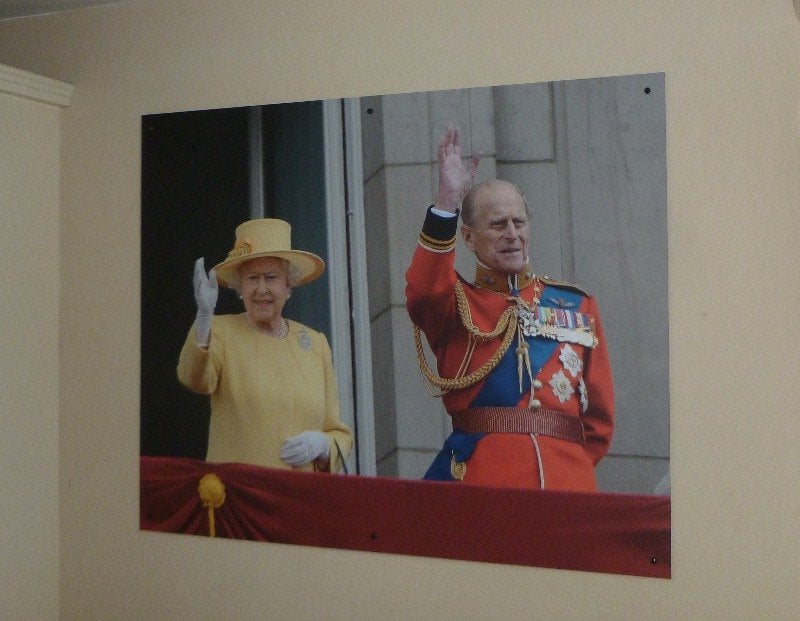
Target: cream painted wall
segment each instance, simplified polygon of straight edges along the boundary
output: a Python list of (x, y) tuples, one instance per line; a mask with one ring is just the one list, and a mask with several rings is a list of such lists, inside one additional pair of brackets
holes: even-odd
[(59, 247), (59, 163), (61, 106), (69, 104), (71, 86), (0, 64), (0, 260), (0, 402), (0, 558), (0, 616), (10, 619), (55, 618), (59, 609), (59, 499), (58, 495), (60, 254)]
[[(395, 3), (299, 1), (290, 5), (252, 0), (133, 1), (65, 14), (0, 23), (0, 62), (75, 84), (76, 92), (63, 124), (61, 218), (62, 267), (60, 445), (61, 610), (63, 618), (394, 618), (469, 617), (787, 619), (797, 614), (800, 543), (798, 420), (800, 350), (768, 336), (786, 333), (800, 305), (797, 198), (800, 193), (800, 27), (791, 0), (696, 2), (677, 0), (643, 3), (591, 0), (490, 2)], [(147, 112), (638, 73), (666, 71), (667, 93), (673, 532), (673, 577), (670, 581), (142, 533), (138, 531), (138, 365), (139, 117)], [(36, 431), (19, 431), (16, 440), (33, 444)]]

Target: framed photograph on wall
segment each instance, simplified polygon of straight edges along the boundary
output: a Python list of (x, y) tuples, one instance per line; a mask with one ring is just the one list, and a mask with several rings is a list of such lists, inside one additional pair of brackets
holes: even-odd
[[(663, 577), (669, 575), (669, 404), (665, 108), (663, 73), (386, 95), (147, 115), (142, 117), (142, 370), (141, 379), (142, 529), (207, 534), (212, 523), (219, 536)], [(509, 181), (524, 192), (530, 215), (530, 263), (537, 274), (588, 291), (601, 309), (616, 398), (613, 441), (595, 470), (598, 493), (511, 489), (421, 480), (453, 430), (449, 415), (422, 378), (405, 300), (406, 274), (438, 182), (437, 146), (449, 123), (459, 127), (463, 159), (481, 152), (475, 183), (493, 178)], [(204, 256), (206, 268), (223, 261), (234, 244), (234, 228), (246, 220), (277, 217), (292, 224), (292, 245), (320, 256), (328, 268), (317, 281), (295, 288), (283, 311), (287, 317), (325, 335), (331, 347), (343, 422), (354, 431), (355, 444), (345, 464), (349, 477), (297, 472), (232, 461), (212, 468), (226, 492), (202, 499), (197, 486), (212, 464), (205, 462), (211, 409), (208, 397), (186, 390), (176, 378), (176, 364), (197, 310), (191, 281), (195, 260)], [(475, 257), (459, 237), (455, 249), (455, 268), (466, 281), (475, 280)], [(241, 314), (243, 305), (234, 292), (221, 287), (215, 314)], [(591, 533), (580, 548), (570, 544), (566, 529), (585, 528)], [(539, 525), (537, 545), (519, 546), (519, 536)], [(162, 493), (165, 477), (177, 485), (168, 503)], [(258, 498), (258, 510), (239, 503)], [(425, 341), (425, 359), (434, 359)]]

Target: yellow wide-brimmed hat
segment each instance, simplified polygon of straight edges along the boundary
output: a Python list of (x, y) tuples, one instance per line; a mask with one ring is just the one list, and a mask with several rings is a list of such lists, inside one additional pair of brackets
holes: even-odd
[(261, 257), (277, 257), (287, 260), (293, 267), (292, 271), (297, 278), (294, 286), (305, 284), (317, 278), (323, 273), (325, 267), (323, 259), (313, 253), (291, 249), (291, 225), (284, 220), (267, 218), (247, 221), (237, 226), (234, 248), (228, 253), (228, 257), (213, 268), (216, 273), (218, 282), (224, 286), (238, 289), (239, 283), (238, 267), (246, 261)]

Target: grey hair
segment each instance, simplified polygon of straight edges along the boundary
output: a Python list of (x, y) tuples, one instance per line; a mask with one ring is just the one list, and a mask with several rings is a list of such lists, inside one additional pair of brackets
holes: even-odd
[(530, 215), (528, 203), (523, 191), (517, 185), (507, 181), (496, 179), (489, 179), (476, 184), (470, 188), (462, 199), (461, 212), (462, 222), (469, 227), (474, 226), (477, 212), (481, 204), (479, 198), (483, 191), (499, 185), (506, 185), (512, 187), (520, 197), (524, 203), (526, 214)]
[(285, 269), (287, 277), (287, 282), (290, 288), (291, 287), (297, 286), (301, 278), (300, 270), (298, 266), (286, 259), (280, 259), (284, 264)]

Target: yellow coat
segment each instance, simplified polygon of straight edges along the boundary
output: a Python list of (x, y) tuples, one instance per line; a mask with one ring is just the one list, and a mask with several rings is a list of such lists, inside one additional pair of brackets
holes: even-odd
[[(208, 350), (197, 346), (194, 325), (190, 330), (179, 357), (177, 372), (179, 381), (193, 392), (210, 395), (211, 407), (207, 461), (244, 463), (277, 468), (290, 468), (280, 458), (280, 448), (285, 439), (307, 430), (323, 431), (328, 436), (332, 470), (341, 469), (336, 442), (346, 457), (352, 446), (352, 431), (340, 421), (338, 393), (329, 345), (325, 335), (296, 322), (287, 320), (289, 330), (287, 338), (279, 339), (258, 332), (248, 320), (245, 312), (237, 315), (216, 315), (213, 319)], [(312, 470), (313, 464), (307, 464), (303, 469)]]

